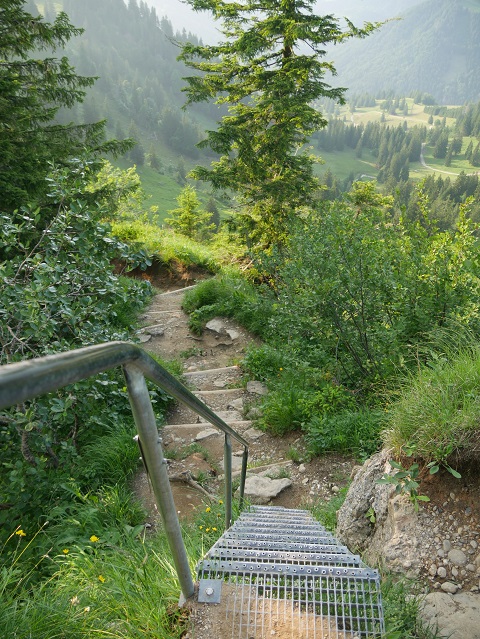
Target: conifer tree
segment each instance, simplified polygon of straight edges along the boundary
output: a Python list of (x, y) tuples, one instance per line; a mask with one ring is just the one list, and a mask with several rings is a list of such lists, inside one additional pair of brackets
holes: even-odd
[(197, 194), (194, 187), (187, 185), (182, 191), (177, 198), (178, 208), (169, 211), (170, 217), (165, 219), (165, 222), (178, 232), (192, 239), (202, 239), (211, 231), (216, 227), (211, 222), (212, 214), (201, 209)]
[(361, 30), (348, 21), (345, 32), (332, 15), (318, 16), (313, 13), (314, 0), (246, 0), (236, 3), (223, 0), (187, 0), (194, 10), (210, 10), (220, 23), (224, 39), (220, 44), (212, 46), (189, 43), (184, 44), (179, 58), (198, 73), (186, 78), (188, 103), (214, 100), (218, 104), (229, 105), (229, 114), (223, 117), (217, 130), (208, 132), (207, 137), (200, 145), (209, 147), (221, 156), (210, 168), (198, 167), (192, 173), (193, 177), (209, 181), (215, 189), (229, 188), (239, 192), (251, 221), (251, 238), (266, 244), (284, 241), (289, 220), (300, 207), (312, 205), (319, 184), (313, 175), (314, 159), (302, 148), (312, 133), (326, 125), (325, 117), (311, 104), (323, 96), (344, 104), (344, 89), (331, 87), (325, 80), (326, 73), (336, 73), (332, 63), (324, 61), (325, 47), (355, 36), (364, 37), (376, 27), (366, 23)]
[(55, 115), (61, 107), (70, 107), (83, 100), (86, 88), (94, 84), (94, 78), (78, 76), (65, 57), (59, 59), (49, 55), (82, 31), (70, 24), (67, 15), (61, 11), (52, 23), (45, 22), (42, 16), (31, 14), (25, 11), (23, 0), (3, 0), (0, 6), (0, 144), (1, 151), (0, 166), (0, 210), (14, 209), (44, 193), (47, 187), (45, 178), (53, 163), (60, 164), (85, 152), (86, 148), (95, 151), (123, 150), (114, 143), (103, 143), (104, 122), (85, 125), (61, 125), (53, 122)]

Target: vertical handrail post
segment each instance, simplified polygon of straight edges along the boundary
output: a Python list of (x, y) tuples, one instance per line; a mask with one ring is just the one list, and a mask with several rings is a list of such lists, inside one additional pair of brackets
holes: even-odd
[(194, 586), (189, 564), (170, 485), (166, 462), (163, 452), (162, 441), (159, 435), (153, 410), (147, 386), (142, 372), (133, 365), (125, 365), (124, 370), (131, 406), (142, 448), (156, 500), (163, 522), (168, 542), (176, 568), (182, 592), (186, 600), (194, 594)]
[(244, 504), (244, 496), (246, 477), (247, 472), (248, 456), (248, 448), (244, 446), (244, 451), (242, 457), (242, 463), (240, 483), (239, 492), (239, 507), (240, 511), (243, 510)]
[(231, 526), (232, 520), (232, 447), (230, 434), (225, 433), (224, 452), (224, 466), (225, 488), (225, 525), (227, 530)]

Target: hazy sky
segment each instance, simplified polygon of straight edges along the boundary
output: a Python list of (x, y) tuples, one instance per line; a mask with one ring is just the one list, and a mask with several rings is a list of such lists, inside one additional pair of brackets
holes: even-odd
[[(318, 0), (317, 5), (319, 14), (335, 13), (341, 16), (346, 15), (354, 21), (371, 20), (379, 20), (396, 16), (403, 11), (413, 5), (418, 4), (424, 0)], [(205, 43), (212, 43), (218, 39), (218, 33), (215, 27), (215, 23), (210, 15), (206, 11), (196, 12), (192, 11), (189, 6), (179, 0), (147, 0), (147, 2), (156, 8), (159, 17), (167, 16), (172, 23), (175, 30), (180, 30), (184, 28), (202, 38)]]

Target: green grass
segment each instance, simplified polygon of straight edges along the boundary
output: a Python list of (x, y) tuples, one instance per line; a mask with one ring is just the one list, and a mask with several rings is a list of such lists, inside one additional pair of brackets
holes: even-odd
[(155, 224), (137, 220), (133, 221), (120, 221), (112, 223), (113, 234), (123, 241), (143, 249), (158, 261), (165, 264), (175, 262), (187, 267), (196, 265), (214, 273), (220, 270), (222, 264), (229, 263), (234, 259), (243, 255), (245, 249), (240, 245), (225, 242), (223, 236), (219, 234), (213, 236), (210, 242), (198, 242), (187, 237), (176, 233), (170, 229), (165, 229)]
[(464, 138), (463, 143), (462, 154), (452, 158), (451, 166), (447, 167), (444, 163), (444, 159), (436, 158), (433, 157), (433, 147), (427, 145), (424, 150), (424, 159), (426, 164), (433, 169), (427, 169), (418, 163), (414, 163), (410, 164), (411, 169), (411, 175), (413, 174), (417, 177), (424, 177), (434, 171), (457, 175), (461, 172), (470, 173), (478, 172), (480, 169), (474, 167), (464, 158), (464, 153), (471, 139), (476, 146), (477, 142), (475, 138)]
[(468, 460), (480, 458), (480, 398), (478, 392), (480, 385), (480, 345), (473, 345), (462, 349), (457, 353), (448, 353), (433, 359), (430, 365), (419, 370), (417, 374), (406, 379), (395, 402), (389, 407), (387, 426), (383, 434), (384, 445), (392, 450), (398, 456), (412, 454), (425, 463), (431, 462), (441, 465), (456, 465)]
[(360, 175), (366, 175), (377, 176), (378, 170), (375, 166), (375, 159), (369, 150), (364, 150), (361, 159), (357, 158), (353, 149), (333, 152), (317, 151), (324, 163), (315, 166), (315, 173), (320, 176), (325, 174), (328, 169), (337, 177), (343, 180), (349, 176), (353, 172), (356, 179), (360, 179)]
[(263, 296), (254, 285), (248, 282), (237, 269), (225, 269), (214, 278), (201, 282), (192, 290), (187, 292), (184, 299), (183, 307), (190, 315), (190, 327), (194, 332), (201, 333), (206, 322), (217, 315), (235, 318), (254, 334), (264, 335), (267, 329), (268, 319), (272, 311), (272, 299), (266, 290)]
[[(385, 112), (385, 123), (390, 126), (397, 126), (406, 120), (409, 127), (417, 125), (428, 125), (429, 114), (424, 112), (424, 105), (414, 104), (411, 98), (406, 99), (409, 106), (409, 112), (406, 117), (400, 112), (394, 115)], [(380, 107), (385, 100), (377, 100), (375, 106), (369, 107), (358, 107), (353, 114), (353, 122), (356, 124), (372, 122), (380, 122), (383, 112)], [(341, 109), (339, 118), (344, 116), (351, 122), (352, 115), (347, 104)], [(451, 126), (455, 124), (455, 118), (446, 118), (447, 125)]]
[[(62, 513), (54, 513), (50, 524), (34, 536), (29, 530), (19, 535), (13, 530), (2, 551), (0, 562), (0, 625), (2, 636), (23, 639), (42, 639), (99, 637), (105, 639), (179, 639), (185, 632), (188, 622), (188, 614), (178, 607), (180, 588), (167, 540), (162, 528), (154, 535), (148, 534), (143, 526), (144, 516), (125, 489), (105, 487), (101, 492), (72, 498), (72, 505)], [(205, 506), (195, 522), (181, 527), (192, 574), (197, 562), (224, 530), (224, 508), (220, 499)], [(40, 537), (43, 543), (35, 545)]]

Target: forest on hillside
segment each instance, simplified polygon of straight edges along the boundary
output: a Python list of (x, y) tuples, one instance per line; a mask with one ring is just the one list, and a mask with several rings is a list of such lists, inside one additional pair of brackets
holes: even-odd
[(403, 96), (415, 91), (429, 92), (439, 102), (445, 104), (462, 104), (468, 101), (475, 102), (480, 99), (479, 87), (480, 35), (480, 14), (478, 8), (467, 2), (452, 2), (448, 0), (428, 0), (413, 7), (401, 15), (401, 19), (388, 22), (367, 41), (351, 42), (333, 52), (340, 83), (357, 93), (365, 91), (376, 93), (382, 90), (393, 90)]
[[(80, 74), (98, 77), (98, 81), (82, 104), (58, 116), (64, 120), (71, 118), (89, 123), (106, 118), (108, 132), (119, 139), (129, 136), (141, 142), (130, 153), (130, 159), (138, 165), (144, 164), (146, 153), (156, 153), (157, 142), (160, 138), (172, 151), (189, 158), (198, 158), (201, 152), (195, 147), (201, 138), (203, 129), (197, 119), (214, 121), (218, 116), (218, 108), (207, 107), (188, 113), (181, 111), (184, 101), (182, 90), (185, 69), (176, 59), (179, 53), (179, 43), (187, 41), (198, 42), (198, 38), (190, 32), (174, 32), (169, 20), (160, 16), (143, 0), (126, 4), (121, 0), (106, 0), (99, 4), (92, 0), (86, 0), (80, 4), (74, 0), (63, 0), (62, 7), (75, 25), (85, 30), (82, 36), (67, 44), (66, 52), (71, 62)], [(52, 3), (46, 2), (47, 15), (55, 15)]]

